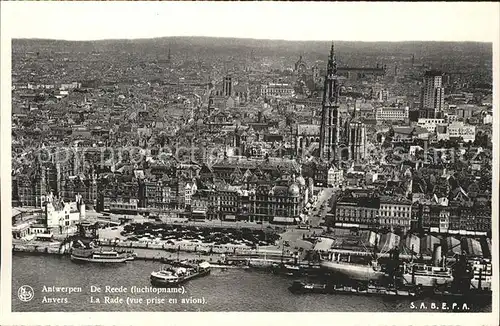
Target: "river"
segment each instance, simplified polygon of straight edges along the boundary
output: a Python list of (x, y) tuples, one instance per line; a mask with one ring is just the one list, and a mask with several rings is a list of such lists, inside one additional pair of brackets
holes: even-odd
[[(184, 293), (168, 293), (156, 294), (150, 293), (130, 294), (132, 287), (149, 288), (149, 276), (151, 272), (160, 268), (160, 263), (140, 260), (114, 266), (89, 264), (75, 264), (65, 257), (14, 254), (12, 258), (13, 272), (12, 311), (17, 312), (25, 311), (42, 312), (55, 311), (59, 312), (96, 311), (245, 311), (278, 312), (401, 312), (409, 311), (436, 312), (443, 309), (433, 310), (432, 304), (441, 307), (443, 302), (434, 300), (419, 300), (412, 303), (412, 299), (362, 296), (358, 295), (307, 294), (295, 295), (287, 290), (293, 279), (283, 276), (279, 276), (263, 271), (234, 269), (222, 270), (214, 269), (209, 276), (191, 281), (184, 285)], [(34, 291), (34, 298), (26, 303), (18, 299), (18, 289), (23, 285), (30, 285)], [(43, 292), (44, 287), (80, 287), (82, 292), (69, 294)], [(491, 304), (475, 307), (473, 303), (467, 303), (470, 311), (491, 311)], [(104, 293), (106, 287), (126, 289), (129, 293)], [(66, 302), (52, 303), (43, 301), (54, 297)], [(91, 286), (100, 287), (102, 292), (91, 293)], [(124, 303), (112, 303), (116, 300), (123, 299)], [(127, 298), (135, 300), (129, 304), (126, 303)], [(105, 297), (111, 300), (104, 304)], [(453, 303), (447, 301), (448, 307)], [(142, 304), (137, 302), (142, 299)]]

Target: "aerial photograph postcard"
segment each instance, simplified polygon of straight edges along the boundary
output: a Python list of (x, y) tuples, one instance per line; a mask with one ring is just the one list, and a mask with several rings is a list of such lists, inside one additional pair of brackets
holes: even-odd
[(168, 3), (21, 2), (6, 6), (16, 22), (10, 27), (11, 83), (11, 106), (5, 109), (10, 120), (2, 130), (10, 146), (10, 169), (1, 173), (12, 182), (2, 185), (2, 205), (10, 205), (12, 225), (2, 233), (9, 239), (1, 259), (9, 262), (10, 305), (13, 312), (406, 312), (416, 316), (428, 313), (487, 313), (496, 311), (493, 299), (498, 279), (498, 219), (494, 186), (494, 119), (494, 42), (498, 5), (485, 3)]

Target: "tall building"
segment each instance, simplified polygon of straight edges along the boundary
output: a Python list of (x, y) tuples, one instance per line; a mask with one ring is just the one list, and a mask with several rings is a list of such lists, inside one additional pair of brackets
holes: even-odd
[(324, 90), (322, 108), (322, 113), (320, 129), (320, 158), (329, 162), (338, 160), (337, 154), (339, 140), (340, 124), (338, 109), (339, 107), (339, 93), (340, 89), (338, 81), (337, 70), (337, 64), (334, 51), (334, 45), (332, 44), (327, 66), (327, 71), (324, 83)]
[(319, 67), (316, 65), (312, 67), (312, 74), (313, 82), (316, 84), (318, 84), (320, 81), (321, 80)]
[(443, 74), (441, 71), (433, 70), (429, 70), (424, 74), (423, 83), (421, 91), (420, 112), (420, 118), (439, 118), (444, 107), (444, 88), (442, 83), (443, 79)]
[(231, 76), (225, 76), (223, 80), (223, 96), (224, 96), (228, 97), (233, 95), (233, 81)]
[(294, 70), (297, 75), (301, 76), (307, 72), (307, 65), (305, 61), (303, 59), (301, 55), (299, 59), (295, 64), (295, 68)]
[(322, 113), (319, 142), (320, 142), (320, 159), (329, 163), (338, 164), (339, 160), (346, 161), (353, 161), (358, 162), (364, 159), (366, 152), (366, 127), (356, 115), (356, 107), (345, 119), (341, 119), (339, 112), (339, 104), (340, 86), (338, 82), (337, 67), (333, 44), (332, 46), (327, 67), (327, 73), (325, 77), (323, 102), (322, 107)]
[(346, 122), (345, 129), (345, 143), (347, 146), (347, 153), (343, 147), (341, 155), (342, 159), (358, 162), (363, 160), (366, 155), (366, 127), (364, 123), (363, 124), (357, 116), (356, 118), (356, 107), (354, 107), (353, 113)]

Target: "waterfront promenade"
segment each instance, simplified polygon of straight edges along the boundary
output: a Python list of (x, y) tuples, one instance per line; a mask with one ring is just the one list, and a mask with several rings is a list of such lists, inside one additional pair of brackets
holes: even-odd
[[(113, 249), (119, 252), (132, 252), (136, 254), (136, 259), (141, 260), (158, 261), (167, 260), (196, 261), (205, 260), (213, 264), (217, 264), (225, 261), (230, 261), (237, 257), (255, 259), (251, 256), (264, 258), (269, 261), (277, 262), (281, 261), (281, 251), (265, 251), (243, 254), (209, 253), (182, 251), (171, 252), (158, 248), (135, 248), (117, 246), (101, 245), (105, 249)], [(13, 252), (20, 254), (47, 255), (51, 255), (65, 257), (69, 257), (69, 253), (68, 246), (61, 246), (61, 243), (57, 242), (49, 243), (33, 242), (31, 243), (21, 243), (13, 244)], [(288, 260), (294, 258), (288, 254), (283, 254), (283, 260)]]
[[(223, 255), (243, 258), (248, 257), (272, 260), (291, 259), (294, 252), (305, 252), (313, 247), (312, 243), (302, 239), (322, 232), (321, 228), (308, 230), (293, 227), (283, 228), (267, 228), (257, 224), (241, 223), (241, 227), (251, 226), (262, 228), (269, 232), (276, 232), (281, 231), (279, 240), (270, 245), (253, 248), (242, 245), (216, 245), (205, 243), (193, 243), (187, 240), (179, 241), (174, 244), (168, 244), (164, 242), (152, 241), (128, 241), (126, 237), (120, 234), (123, 230), (123, 226), (111, 226), (99, 230), (99, 244), (104, 248), (137, 253), (137, 259), (150, 260), (175, 259), (186, 260), (205, 260), (215, 263), (222, 260)], [(32, 241), (13, 240), (13, 251), (41, 254), (67, 255), (69, 251), (69, 243), (64, 244), (64, 238), (55, 236), (55, 241), (49, 242), (30, 240)], [(224, 226), (229, 225), (235, 228), (235, 223), (201, 223), (201, 227)]]

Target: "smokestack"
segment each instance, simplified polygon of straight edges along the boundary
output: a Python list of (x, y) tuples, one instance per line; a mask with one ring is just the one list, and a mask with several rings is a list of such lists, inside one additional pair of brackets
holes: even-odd
[(442, 248), (440, 244), (435, 244), (433, 254), (433, 260), (434, 266), (440, 266), (440, 263), (442, 255)]
[(479, 290), (482, 290), (482, 282), (483, 274), (483, 270), (481, 267), (479, 270), (479, 275), (478, 286), (477, 286)]

